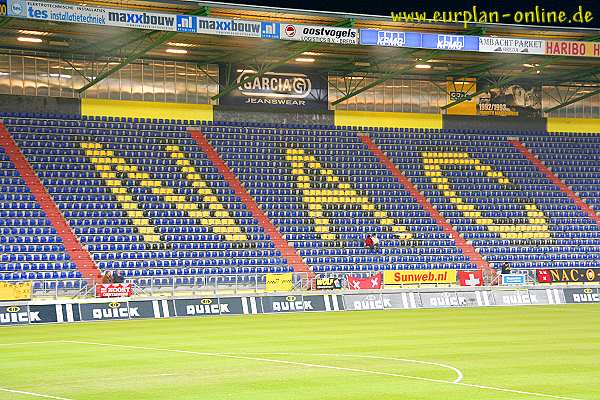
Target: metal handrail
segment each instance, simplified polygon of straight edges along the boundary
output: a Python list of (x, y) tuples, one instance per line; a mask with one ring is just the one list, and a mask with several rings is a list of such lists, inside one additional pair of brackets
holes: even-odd
[[(166, 295), (174, 297), (179, 295), (214, 294), (225, 294), (258, 293), (266, 292), (266, 282), (268, 273), (242, 273), (238, 274), (181, 274), (165, 276), (145, 276), (125, 278), (125, 282), (133, 284), (135, 295), (144, 296)], [(82, 278), (70, 278), (66, 279), (32, 279), (33, 299), (55, 298), (68, 298), (72, 299), (94, 297), (94, 286)], [(314, 273), (292, 273), (292, 291), (308, 291), (316, 289), (316, 279), (327, 278), (340, 278), (342, 283), (342, 289), (349, 289), (347, 276), (365, 277), (384, 272), (383, 269), (373, 271), (334, 271)], [(527, 284), (537, 284), (536, 271), (540, 268), (529, 268), (527, 269), (513, 269), (513, 273), (525, 274)], [(484, 285), (489, 286), (498, 285), (500, 275), (495, 270), (484, 271)], [(456, 284), (442, 283), (444, 284), (426, 284), (427, 288), (457, 286)], [(407, 285), (392, 285), (395, 288), (422, 286), (422, 284), (409, 284)], [(9, 280), (4, 282), (17, 283), (22, 281)], [(59, 284), (71, 282), (68, 288), (64, 285)], [(459, 271), (474, 271), (471, 269)]]

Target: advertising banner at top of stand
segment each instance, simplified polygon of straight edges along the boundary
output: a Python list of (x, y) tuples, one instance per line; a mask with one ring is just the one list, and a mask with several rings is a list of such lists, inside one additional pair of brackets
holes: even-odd
[(579, 41), (546, 41), (545, 48), (545, 54), (548, 55), (567, 56), (590, 57), (600, 57), (600, 43), (585, 42)]
[(505, 53), (524, 54), (545, 54), (545, 40), (540, 40), (517, 38), (489, 37), (479, 37), (479, 51), (482, 52)]
[(281, 24), (280, 39), (287, 40), (291, 40), (311, 42), (331, 43), (340, 44), (359, 44), (359, 34), (357, 29), (327, 26), (302, 25), (298, 24)]
[(92, 6), (25, 0), (0, 0), (0, 16), (6, 16), (44, 21), (75, 23), (163, 31), (271, 39), (354, 45), (358, 44), (387, 47), (405, 47), (435, 49), (455, 51), (472, 51), (500, 53), (554, 55), (559, 56), (600, 57), (600, 43), (573, 41), (558, 41), (521, 38), (487, 37), (453, 34), (438, 34), (372, 29), (357, 29), (353, 28), (259, 21), (205, 17), (126, 9), (107, 8)]
[[(63, 4), (34, 1), (12, 0), (8, 0), (7, 16), (48, 21), (78, 23), (100, 25), (127, 26), (117, 21), (109, 23), (108, 18), (109, 13), (107, 9), (96, 7), (92, 7), (70, 4)], [(163, 26), (159, 26), (156, 13), (147, 13), (147, 29), (151, 29), (164, 30)], [(134, 19), (138, 21), (138, 14), (144, 13), (137, 13), (133, 11), (125, 12), (125, 10), (113, 10), (125, 14), (125, 22), (129, 18), (131, 23)], [(156, 24), (152, 25), (151, 16), (154, 16)], [(142, 24), (145, 17), (141, 16)], [(128, 18), (126, 14), (131, 14)], [(112, 17), (118, 19), (116, 15)], [(163, 19), (161, 22), (166, 23)]]
[(370, 45), (390, 47), (406, 47), (417, 48), (421, 47), (421, 34), (414, 32), (405, 32), (385, 30), (365, 29), (360, 29), (360, 45)]
[(261, 38), (261, 22), (233, 19), (224, 19), (204, 17), (194, 17), (196, 20), (196, 33), (229, 36), (250, 37)]
[(422, 46), (420, 47), (431, 49), (449, 50), (470, 51), (479, 51), (479, 37), (472, 36), (445, 34), (422, 34)]
[[(175, 31), (185, 33), (196, 33), (231, 36), (254, 37), (261, 37), (261, 22), (232, 19), (225, 19), (193, 16), (120, 9), (115, 9), (45, 2), (16, 0), (10, 0), (7, 12), (10, 16), (50, 21), (80, 23), (162, 31)], [(270, 28), (265, 26), (267, 32)]]

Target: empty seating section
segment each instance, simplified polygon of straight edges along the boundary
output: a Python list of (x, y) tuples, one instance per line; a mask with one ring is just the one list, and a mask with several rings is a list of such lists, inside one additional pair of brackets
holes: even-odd
[[(287, 241), (315, 272), (344, 271), (369, 271), (385, 269), (475, 268), (464, 254), (360, 140), (358, 134), (364, 131), (455, 229), (493, 266), (506, 262), (516, 267), (600, 266), (600, 231), (597, 225), (510, 143), (508, 134), (446, 132), (438, 130), (364, 129), (318, 126), (272, 126), (249, 123), (206, 123), (182, 121), (34, 116), (22, 115), (5, 117), (3, 121), (80, 240), (101, 269), (123, 269), (127, 277), (162, 277), (216, 273), (284, 272), (292, 270), (255, 219), (191, 137), (185, 124), (201, 125), (201, 131)], [(5, 153), (0, 150), (0, 280), (57, 279), (80, 277), (56, 233)], [(590, 206), (600, 208), (600, 136), (512, 133)], [(376, 233), (381, 240), (381, 249), (372, 252), (362, 244), (368, 233)]]
[(87, 248), (101, 270), (123, 269), (126, 276), (165, 276), (178, 274), (227, 273), (259, 271), (288, 271), (286, 263), (262, 229), (193, 141), (184, 125), (169, 121), (142, 122), (131, 120), (44, 119), (10, 117), (3, 121), (80, 240)]
[(66, 252), (61, 239), (27, 187), (2, 147), (0, 147), (0, 280), (57, 279), (79, 278), (80, 274)]
[[(260, 127), (233, 126), (208, 126), (202, 131), (267, 215), (314, 271), (345, 271), (402, 268), (412, 269), (427, 268), (472, 268), (468, 260), (448, 237), (378, 161), (354, 133), (328, 129), (259, 128)], [(368, 233), (376, 233), (381, 240), (382, 250), (373, 252), (364, 248), (363, 241)]]
[(553, 173), (569, 186), (583, 200), (590, 206), (596, 210), (600, 210), (600, 150), (600, 136), (596, 135), (576, 134), (551, 134), (541, 137), (522, 137), (522, 141), (529, 150), (534, 152), (543, 163), (551, 169)]
[[(516, 267), (559, 267), (600, 265), (600, 233), (595, 223), (509, 143), (507, 135), (418, 132), (407, 133), (375, 132), (372, 135), (379, 146), (460, 233), (475, 246), (488, 262), (496, 264), (507, 262)], [(568, 150), (561, 147), (563, 142), (545, 134), (541, 135), (523, 135), (522, 139), (546, 149), (545, 157), (554, 162), (553, 166), (585, 163), (579, 156), (579, 147), (575, 146)], [(582, 177), (580, 190), (584, 191), (584, 185), (596, 186), (589, 175), (578, 175), (579, 170), (572, 169), (572, 184)], [(568, 139), (575, 143), (589, 143), (585, 136)], [(543, 147), (546, 141), (560, 145)], [(537, 154), (538, 148), (532, 148)]]

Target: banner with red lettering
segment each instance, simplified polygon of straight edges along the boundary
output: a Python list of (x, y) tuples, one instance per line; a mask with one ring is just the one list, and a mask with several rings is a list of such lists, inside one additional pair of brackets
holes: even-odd
[(367, 278), (357, 278), (352, 276), (348, 276), (348, 285), (350, 290), (355, 290), (376, 289), (380, 289), (382, 284), (382, 272), (374, 275)]
[(576, 41), (546, 41), (546, 47), (545, 54), (548, 55), (572, 56), (589, 57), (600, 57), (600, 43)]
[(474, 271), (458, 271), (458, 277), (460, 286), (483, 286), (483, 274), (482, 270), (476, 270)]
[(119, 297), (130, 297), (132, 294), (132, 284), (128, 283), (120, 283), (116, 284), (96, 284), (96, 297), (102, 298)]

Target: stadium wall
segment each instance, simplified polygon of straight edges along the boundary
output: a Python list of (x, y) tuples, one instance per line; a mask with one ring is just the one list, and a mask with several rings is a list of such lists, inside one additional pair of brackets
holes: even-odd
[(442, 114), (406, 113), (382, 112), (352, 111), (345, 111), (339, 110), (334, 113), (335, 118), (334, 122), (336, 126), (353, 126), (376, 127), (394, 127), (417, 128), (421, 128), (442, 129)]
[(547, 123), (547, 128), (548, 132), (565, 132), (588, 133), (596, 133), (600, 132), (600, 119), (592, 119), (570, 118), (555, 118), (549, 117)]
[(545, 132), (547, 129), (547, 123), (546, 118), (532, 118), (481, 116), (445, 115), (443, 117), (443, 129), (471, 130), (488, 131), (510, 131)]
[(89, 116), (104, 116), (140, 118), (152, 118), (213, 121), (213, 106), (202, 104), (168, 103), (156, 102), (132, 101), (109, 100), (99, 99), (81, 99), (81, 114)]
[(264, 123), (289, 124), (311, 124), (334, 125), (334, 120), (333, 112), (316, 113), (306, 112), (280, 111), (282, 112), (270, 111), (247, 111), (230, 107), (218, 106), (214, 106), (214, 121), (244, 121)]
[(0, 113), (21, 113), (26, 112), (40, 114), (58, 114), (81, 115), (81, 103), (79, 99), (59, 97), (26, 96), (24, 95), (10, 95), (0, 94)]
[(247, 315), (298, 312), (317, 312), (404, 309), (459, 308), (498, 306), (549, 305), (592, 303), (600, 304), (600, 289), (596, 286), (565, 287), (532, 287), (475, 287), (445, 288), (441, 287), (372, 291), (355, 291), (320, 293), (283, 293), (263, 295), (233, 296), (212, 296), (189, 298), (131, 299), (125, 298), (58, 301), (5, 302), (0, 304), (0, 326), (52, 323), (153, 318), (157, 319), (177, 317), (199, 317), (215, 315)]

